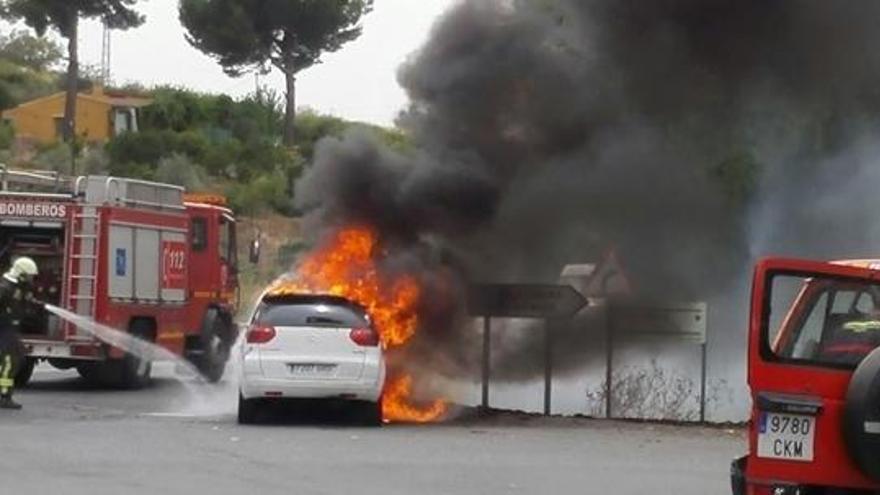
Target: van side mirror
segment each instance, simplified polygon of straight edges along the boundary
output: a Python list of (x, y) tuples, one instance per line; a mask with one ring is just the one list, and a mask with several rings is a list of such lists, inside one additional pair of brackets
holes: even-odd
[(249, 254), (249, 259), (250, 263), (255, 264), (259, 262), (261, 250), (261, 243), (259, 237), (255, 237), (252, 241), (250, 245)]

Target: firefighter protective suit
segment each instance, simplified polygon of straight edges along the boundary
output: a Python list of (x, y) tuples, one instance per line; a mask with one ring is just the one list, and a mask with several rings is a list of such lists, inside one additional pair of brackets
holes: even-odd
[(0, 409), (18, 409), (22, 407), (12, 399), (16, 374), (25, 358), (25, 351), (20, 338), (20, 322), (25, 310), (26, 305), (32, 304), (33, 298), (31, 290), (31, 284), (33, 277), (37, 275), (37, 265), (32, 259), (25, 257), (17, 258), (11, 267), (0, 279)]

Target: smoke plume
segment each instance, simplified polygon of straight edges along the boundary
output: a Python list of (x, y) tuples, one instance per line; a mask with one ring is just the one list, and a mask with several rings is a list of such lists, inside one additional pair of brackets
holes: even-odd
[[(378, 229), (387, 246), (386, 269), (422, 274), (431, 280), (432, 302), (444, 297), (454, 304), (426, 309), (428, 330), (417, 347), (423, 362), (435, 362), (442, 373), (472, 369), (474, 334), (462, 313), (461, 289), (471, 281), (555, 281), (565, 263), (592, 261), (613, 248), (640, 294), (679, 300), (715, 299), (742, 286), (754, 257), (771, 253), (821, 257), (870, 255), (880, 238), (875, 217), (878, 145), (873, 133), (880, 113), (880, 3), (870, 1), (644, 0), (468, 0), (455, 5), (434, 27), (428, 42), (399, 69), (399, 79), (412, 101), (398, 119), (414, 145), (394, 150), (362, 131), (320, 143), (314, 163), (297, 184), (297, 203), (308, 212), (308, 229), (315, 237), (341, 224), (368, 223)], [(541, 348), (528, 339), (499, 358), (528, 373), (539, 372), (524, 356)], [(581, 340), (559, 348), (575, 364), (592, 335), (582, 331), (569, 334)], [(740, 342), (744, 328), (732, 328), (730, 342)]]

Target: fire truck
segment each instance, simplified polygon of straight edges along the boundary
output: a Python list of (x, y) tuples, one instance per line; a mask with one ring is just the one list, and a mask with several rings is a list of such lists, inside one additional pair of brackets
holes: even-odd
[[(83, 176), (69, 179), (52, 173), (15, 171), (0, 167), (0, 266), (7, 267), (18, 255), (34, 258), (41, 271), (34, 283), (35, 298), (143, 339), (189, 359), (209, 381), (220, 380), (237, 332), (234, 320), (238, 295), (235, 218), (220, 196), (187, 196), (179, 186), (108, 176)], [(139, 389), (150, 381), (151, 362), (100, 341), (91, 334), (34, 305), (22, 321), (22, 338), (28, 357), (15, 379), (21, 386), (28, 381), (38, 360), (61, 369), (76, 369), (84, 379), (106, 386)]]
[(731, 471), (733, 494), (738, 495), (867, 495), (880, 493), (880, 260), (854, 260), (828, 263), (786, 259), (766, 259), (757, 264), (753, 281), (748, 344), (748, 379), (753, 403), (748, 439), (748, 455), (733, 462)]

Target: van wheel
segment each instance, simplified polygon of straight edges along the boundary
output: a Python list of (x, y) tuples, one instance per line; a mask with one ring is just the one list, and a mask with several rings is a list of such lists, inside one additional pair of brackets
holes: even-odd
[(222, 378), (230, 353), (234, 338), (230, 325), (217, 309), (209, 309), (205, 316), (198, 342), (199, 352), (193, 361), (197, 368), (209, 382), (216, 383)]
[(856, 370), (851, 380), (845, 402), (843, 423), (844, 429), (844, 436), (848, 450), (862, 471), (872, 479), (880, 482), (880, 456), (876, 456), (880, 449), (880, 347), (866, 357)]
[(14, 380), (15, 388), (21, 388), (26, 387), (32, 376), (37, 360), (33, 358), (27, 358), (23, 359), (19, 369), (16, 373)]

